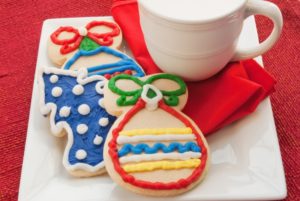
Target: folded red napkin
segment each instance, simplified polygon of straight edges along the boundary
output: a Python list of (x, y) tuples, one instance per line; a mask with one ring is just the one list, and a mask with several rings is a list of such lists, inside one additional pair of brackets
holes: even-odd
[[(221, 72), (205, 81), (195, 82), (187, 82), (189, 93), (189, 99), (184, 111), (188, 115), (196, 122), (204, 134), (207, 135), (241, 118), (255, 110), (258, 104), (267, 96), (274, 91), (275, 80), (257, 63), (253, 59), (239, 62), (229, 63)], [(136, 0), (114, 0), (112, 8), (112, 15), (121, 28), (124, 36), (136, 60), (144, 69), (147, 74), (151, 74), (161, 72), (151, 58), (145, 44), (143, 34), (140, 27), (138, 8)]]

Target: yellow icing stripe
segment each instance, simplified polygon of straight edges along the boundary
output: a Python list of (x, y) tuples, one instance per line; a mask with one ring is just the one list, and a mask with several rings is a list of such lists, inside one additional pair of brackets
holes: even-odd
[(120, 135), (125, 136), (129, 136), (146, 135), (156, 135), (173, 134), (192, 134), (192, 129), (188, 127), (184, 128), (170, 128), (152, 129), (137, 129), (121, 131), (119, 134)]
[(190, 160), (180, 161), (170, 161), (162, 160), (164, 161), (145, 162), (136, 164), (132, 164), (124, 165), (122, 168), (128, 173), (141, 172), (152, 171), (160, 169), (165, 170), (173, 170), (185, 168), (195, 168), (199, 166), (201, 161), (200, 159), (188, 159)]

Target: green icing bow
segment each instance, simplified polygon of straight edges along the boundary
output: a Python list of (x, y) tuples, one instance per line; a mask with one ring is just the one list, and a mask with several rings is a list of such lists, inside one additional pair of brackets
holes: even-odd
[[(136, 77), (125, 74), (121, 74), (111, 78), (109, 81), (108, 86), (109, 90), (121, 96), (117, 99), (117, 105), (120, 106), (124, 106), (135, 105), (142, 93), (144, 85), (153, 83), (155, 81), (161, 79), (171, 80), (175, 82), (179, 85), (179, 89), (171, 91), (161, 90), (160, 90), (163, 96), (164, 101), (167, 105), (172, 106), (177, 106), (179, 103), (179, 96), (184, 94), (186, 91), (186, 86), (183, 80), (180, 78), (174, 75), (168, 74), (160, 74), (154, 75), (150, 77), (146, 80), (144, 81), (140, 80)], [(120, 89), (116, 86), (116, 82), (119, 80), (130, 80), (134, 82), (142, 88), (130, 91), (125, 91), (121, 89)], [(157, 95), (155, 93), (154, 91), (150, 91), (146, 94), (151, 98)]]

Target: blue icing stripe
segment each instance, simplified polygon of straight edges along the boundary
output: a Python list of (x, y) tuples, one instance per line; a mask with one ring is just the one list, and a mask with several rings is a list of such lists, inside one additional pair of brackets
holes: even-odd
[[(103, 98), (103, 94), (98, 94), (95, 88), (97, 83), (103, 81), (96, 80), (82, 85), (84, 90), (81, 95), (77, 95), (72, 92), (73, 87), (77, 85), (77, 77), (73, 77), (68, 75), (63, 75), (51, 73), (47, 74), (43, 73), (43, 78), (45, 86), (45, 104), (50, 103), (54, 103), (57, 107), (57, 111), (54, 119), (56, 123), (66, 121), (72, 130), (73, 142), (68, 154), (68, 162), (72, 165), (79, 163), (84, 163), (93, 166), (95, 166), (103, 161), (103, 154), (104, 142), (110, 128), (115, 121), (116, 117), (109, 115), (104, 108), (100, 107), (98, 103), (99, 99)], [(81, 104), (85, 104), (89, 106), (90, 111), (83, 115), (78, 109)], [(83, 134), (78, 133), (77, 128), (78, 124), (85, 124), (88, 128), (86, 132)], [(59, 87), (63, 90), (60, 96), (53, 96), (53, 87)], [(99, 126), (99, 118), (108, 118), (108, 124), (105, 126)], [(69, 108), (69, 115), (60, 115), (60, 111), (62, 107)], [(84, 150), (87, 154), (82, 158), (75, 155), (78, 150)], [(102, 143), (93, 143), (97, 135), (103, 138)], [(58, 80), (50, 82), (52, 75), (59, 77)]]
[(132, 70), (136, 73), (132, 75), (138, 77), (142, 77), (145, 75), (143, 71), (135, 62), (135, 61), (126, 55), (122, 53), (108, 47), (104, 46), (100, 46), (100, 47), (90, 51), (81, 50), (76, 53), (75, 54), (66, 64), (63, 69), (70, 69), (71, 67), (80, 57), (85, 56), (93, 56), (98, 54), (102, 52), (112, 55), (121, 59), (120, 61), (113, 63), (99, 65), (87, 68), (88, 70), (89, 76), (97, 74), (98, 75), (112, 74), (116, 72), (123, 72), (126, 70)]
[(118, 156), (121, 157), (126, 155), (131, 152), (134, 154), (140, 154), (144, 152), (144, 153), (148, 154), (152, 154), (156, 153), (161, 150), (162, 152), (167, 153), (173, 152), (177, 150), (179, 153), (183, 153), (189, 151), (197, 152), (201, 152), (201, 149), (196, 143), (192, 142), (188, 142), (184, 144), (182, 144), (178, 142), (173, 142), (168, 145), (167, 145), (160, 143), (156, 143), (151, 147), (148, 145), (144, 143), (142, 143), (135, 145), (129, 144), (125, 144), (118, 152)]

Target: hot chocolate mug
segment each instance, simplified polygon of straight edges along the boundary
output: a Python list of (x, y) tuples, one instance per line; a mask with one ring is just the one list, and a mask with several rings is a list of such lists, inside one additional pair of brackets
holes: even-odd
[[(143, 32), (146, 44), (150, 54), (156, 64), (165, 72), (175, 74), (187, 80), (194, 81), (206, 79), (212, 76), (221, 70), (228, 62), (242, 60), (256, 57), (266, 52), (272, 47), (279, 37), (281, 32), (283, 23), (281, 13), (278, 7), (274, 4), (270, 2), (259, 0), (138, 0), (141, 27)], [(267, 39), (261, 43), (253, 47), (246, 49), (237, 49), (237, 42), (243, 26), (243, 20), (252, 15), (262, 15), (271, 19), (274, 25), (271, 33)]]

